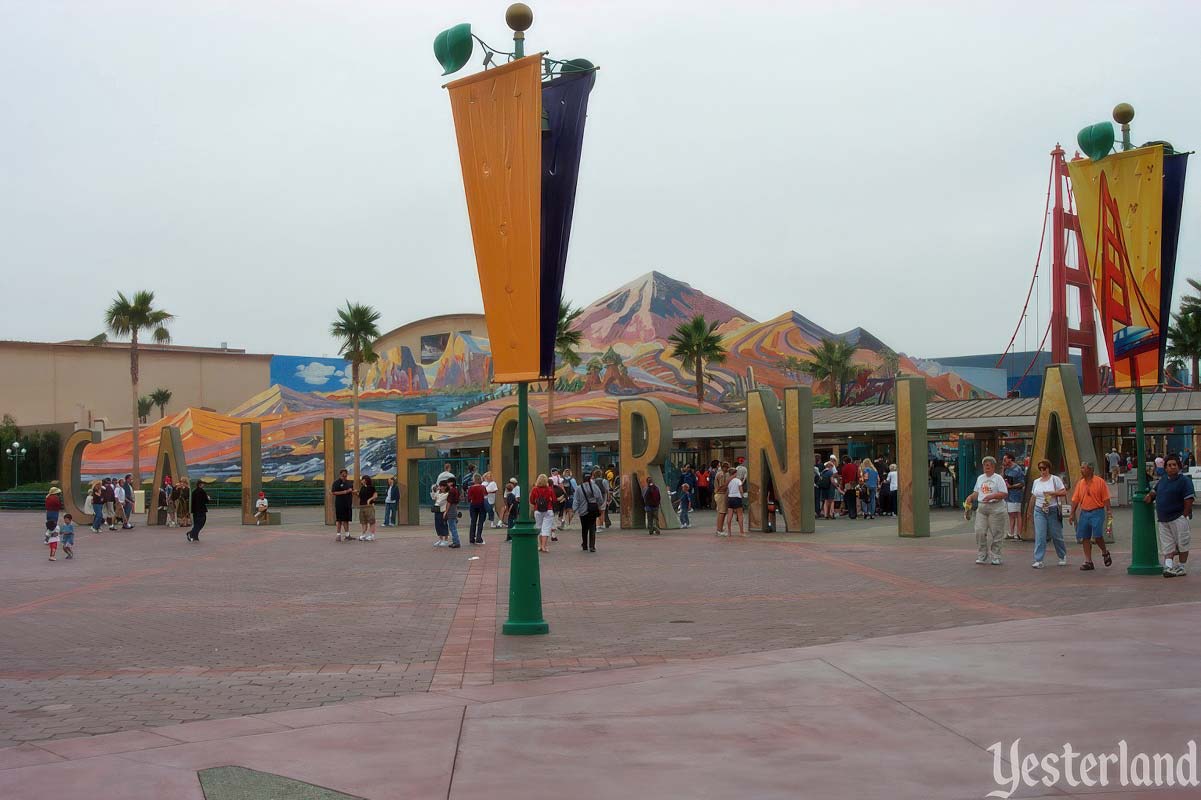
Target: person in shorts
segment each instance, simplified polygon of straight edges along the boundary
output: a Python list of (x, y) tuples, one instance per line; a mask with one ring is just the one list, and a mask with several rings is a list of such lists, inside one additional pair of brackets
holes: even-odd
[(1107, 525), (1112, 519), (1111, 505), (1107, 482), (1095, 474), (1093, 463), (1085, 461), (1081, 465), (1082, 476), (1073, 489), (1070, 521), (1076, 526), (1076, 538), (1083, 548), (1084, 562), (1079, 569), (1083, 571), (1095, 570), (1092, 560), (1092, 547), (1094, 540), (1101, 550), (1105, 567), (1112, 566), (1112, 556), (1104, 543), (1104, 536)]
[(1008, 516), (1008, 530), (1005, 538), (1021, 541), (1023, 524), (1022, 501), (1026, 480), (1025, 470), (1015, 460), (1012, 454), (1004, 453), (1002, 461), (1002, 475), (1007, 487), (1007, 495), (1005, 501), (1005, 505)]
[(730, 466), (728, 462), (722, 462), (716, 471), (713, 483), (715, 508), (717, 515), (716, 535), (721, 536), (726, 535), (725, 524), (728, 508), (728, 487), (730, 472)]
[(1145, 497), (1145, 503), (1155, 503), (1159, 549), (1163, 558), (1163, 574), (1164, 578), (1181, 577), (1187, 574), (1184, 565), (1187, 561), (1191, 540), (1190, 522), (1195, 495), (1192, 479), (1183, 473), (1181, 459), (1171, 455), (1165, 461), (1165, 474)]
[(529, 496), (529, 501), (533, 510), (535, 528), (538, 534), (538, 552), (548, 553), (553, 528), (556, 521), (556, 506), (558, 499), (554, 488), (562, 484), (553, 484), (546, 474), (539, 474)]
[(58, 527), (59, 531), (60, 544), (67, 560), (73, 559), (75, 539), (75, 528), (72, 515), (67, 512), (63, 517)]
[(348, 479), (348, 470), (342, 469), (339, 473), (339, 478), (332, 483), (330, 491), (334, 498), (336, 538), (337, 543), (343, 541), (343, 536), (347, 540), (353, 539), (350, 533), (350, 525), (352, 521), (354, 486)]
[(361, 528), (360, 541), (374, 541), (376, 537), (376, 503), (378, 499), (378, 494), (375, 488), (371, 477), (365, 475), (360, 478), (359, 501), (359, 516)]

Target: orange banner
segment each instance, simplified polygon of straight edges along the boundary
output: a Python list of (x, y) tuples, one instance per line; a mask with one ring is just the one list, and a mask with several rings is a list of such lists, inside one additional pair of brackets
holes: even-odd
[(536, 380), (540, 371), (540, 311), (542, 58), (540, 53), (448, 84), (457, 137), (465, 191), (494, 366), (494, 381), (505, 383)]

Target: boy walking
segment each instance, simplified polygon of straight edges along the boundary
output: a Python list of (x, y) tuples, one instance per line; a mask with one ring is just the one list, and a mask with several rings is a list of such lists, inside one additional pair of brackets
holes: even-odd
[(690, 518), (689, 513), (692, 507), (693, 498), (690, 484), (686, 482), (682, 482), (680, 489), (680, 501), (679, 516), (682, 528), (690, 528)]
[(59, 532), (60, 542), (66, 559), (69, 560), (73, 559), (75, 528), (72, 515), (68, 513), (64, 515), (63, 520), (59, 526)]

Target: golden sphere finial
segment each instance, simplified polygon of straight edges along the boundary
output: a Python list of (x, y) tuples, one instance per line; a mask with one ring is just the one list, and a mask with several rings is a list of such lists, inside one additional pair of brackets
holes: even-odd
[(531, 27), (533, 20), (533, 11), (527, 4), (518, 2), (509, 6), (505, 15), (506, 22), (510, 29), (516, 32), (523, 32), (527, 30)]
[(1122, 102), (1115, 106), (1112, 113), (1114, 121), (1122, 125), (1128, 125), (1133, 119), (1136, 114), (1131, 104)]

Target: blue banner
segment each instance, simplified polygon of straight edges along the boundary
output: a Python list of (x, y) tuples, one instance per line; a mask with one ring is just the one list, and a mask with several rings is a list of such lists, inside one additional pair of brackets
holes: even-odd
[(555, 371), (555, 342), (582, 149), (588, 99), (595, 81), (595, 71), (564, 75), (543, 84), (543, 106), (547, 128), (542, 135), (540, 337), (540, 370), (543, 377), (552, 377)]
[[(1161, 277), (1160, 318), (1163, 322), (1161, 329), (1165, 340), (1168, 322), (1171, 318), (1173, 283), (1182, 213), (1188, 152), (1164, 156), (1161, 243)], [(1159, 351), (1159, 370), (1160, 382), (1164, 380), (1163, 362), (1166, 351), (1166, 341), (1161, 341)]]

